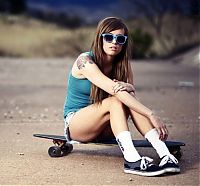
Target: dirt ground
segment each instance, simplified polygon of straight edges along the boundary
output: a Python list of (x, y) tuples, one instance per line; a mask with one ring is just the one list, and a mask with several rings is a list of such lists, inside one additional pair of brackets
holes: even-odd
[[(138, 62), (133, 63), (133, 69), (135, 76), (135, 82), (138, 96), (143, 104), (157, 112), (165, 122), (170, 132), (169, 140), (185, 141), (186, 146), (182, 148), (183, 152), (183, 156), (180, 161), (181, 173), (177, 175), (170, 175), (150, 178), (132, 175), (123, 173), (123, 159), (120, 150), (116, 147), (109, 147), (90, 145), (75, 145), (72, 153), (67, 156), (60, 158), (50, 158), (47, 153), (48, 148), (53, 144), (50, 140), (40, 139), (32, 137), (34, 133), (42, 133), (63, 135), (63, 130), (62, 111), (67, 81), (65, 80), (74, 59), (67, 58), (61, 59), (12, 59), (4, 58), (0, 60), (0, 184), (19, 185), (188, 185), (199, 185), (199, 123), (200, 119), (199, 108), (199, 69), (197, 65), (189, 65), (181, 63), (174, 63), (170, 61), (164, 63), (156, 62)], [(160, 159), (152, 148), (138, 148), (139, 153), (154, 158), (157, 163)], [(130, 122), (130, 126), (134, 139), (140, 139), (142, 138)]]

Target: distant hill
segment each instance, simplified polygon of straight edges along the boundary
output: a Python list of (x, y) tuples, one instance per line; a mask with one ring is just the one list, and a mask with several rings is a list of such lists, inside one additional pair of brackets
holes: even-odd
[[(113, 0), (115, 1), (107, 0), (52, 0), (27, 0), (27, 6), (30, 11), (51, 11), (55, 13), (59, 13), (61, 12), (70, 16), (76, 16), (80, 17), (87, 23), (92, 23), (97, 21), (107, 16), (118, 16), (122, 18), (131, 18), (141, 16), (143, 16), (146, 10), (143, 7), (142, 11), (138, 11), (138, 4), (143, 4), (147, 7), (152, 7), (152, 3), (157, 3), (156, 6), (160, 8), (162, 14), (162, 7), (164, 3), (167, 6), (163, 10), (163, 14), (165, 10), (166, 11), (179, 11), (184, 14), (188, 14), (189, 2), (188, 0), (168, 0), (167, 5), (165, 0), (159, 0), (161, 1), (155, 0)], [(151, 14), (156, 14), (157, 9), (151, 10)]]
[(102, 1), (96, 0), (61, 0), (57, 1), (53, 0), (27, 0), (27, 6), (29, 10), (34, 10), (49, 11), (49, 10), (60, 13), (61, 12), (66, 14), (69, 16), (78, 16), (85, 20), (87, 24), (88, 23), (96, 22), (98, 20), (103, 18), (107, 16), (119, 16), (123, 18), (128, 18), (126, 17), (134, 16), (133, 10), (134, 8), (128, 1), (114, 0), (116, 1), (104, 0), (100, 0)]

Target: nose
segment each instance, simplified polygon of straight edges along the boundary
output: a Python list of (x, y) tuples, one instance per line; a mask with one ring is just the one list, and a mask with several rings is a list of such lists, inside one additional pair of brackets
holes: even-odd
[(112, 42), (113, 44), (117, 44), (117, 42), (116, 38), (113, 38)]

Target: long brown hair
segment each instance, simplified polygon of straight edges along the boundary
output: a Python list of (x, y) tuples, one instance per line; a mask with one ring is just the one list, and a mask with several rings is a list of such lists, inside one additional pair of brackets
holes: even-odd
[[(128, 29), (121, 19), (114, 17), (108, 17), (98, 23), (100, 24), (98, 24), (95, 37), (91, 47), (91, 51), (93, 52), (94, 56), (94, 61), (99, 68), (103, 73), (103, 61), (105, 57), (106, 54), (103, 50), (103, 40), (101, 36), (103, 33), (107, 33), (120, 29), (124, 29), (124, 35), (128, 36)], [(113, 63), (111, 76), (110, 78), (126, 82), (133, 83), (133, 76), (131, 66), (129, 61), (130, 51), (130, 40), (128, 39), (126, 43), (122, 46), (122, 50), (119, 54), (115, 56), (115, 59)], [(101, 103), (102, 100), (108, 96), (108, 94), (104, 91), (98, 87), (93, 84), (92, 85), (90, 96), (90, 100), (91, 99), (93, 103)]]

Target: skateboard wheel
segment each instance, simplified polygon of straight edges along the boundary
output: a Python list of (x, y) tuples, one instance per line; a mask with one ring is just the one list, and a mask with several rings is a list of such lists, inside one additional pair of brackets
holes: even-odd
[(61, 151), (62, 149), (62, 155), (64, 156), (69, 154), (73, 149), (73, 145), (71, 144), (66, 143), (66, 144), (62, 146)]
[(48, 153), (50, 157), (61, 157), (62, 156), (61, 152), (61, 148), (57, 146), (53, 146), (49, 148)]
[(178, 148), (171, 148), (169, 149), (170, 153), (176, 157), (178, 161), (179, 160), (180, 160), (182, 156), (183, 153), (182, 152), (180, 148), (181, 147), (176, 147)]

